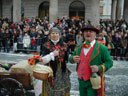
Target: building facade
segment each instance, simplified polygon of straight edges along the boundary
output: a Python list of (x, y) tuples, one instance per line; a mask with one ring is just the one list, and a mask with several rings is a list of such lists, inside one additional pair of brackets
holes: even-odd
[[(4, 18), (5, 17), (7, 17), (13, 19), (13, 22), (20, 22), (21, 18), (21, 16), (28, 17), (39, 17), (41, 18), (48, 17), (50, 21), (50, 23), (54, 22), (57, 18), (62, 18), (63, 16), (68, 17), (74, 18), (79, 19), (77, 18), (82, 18), (85, 20), (90, 20), (94, 23), (92, 24), (98, 25), (99, 23), (99, 19), (102, 18), (106, 18), (104, 19), (110, 18), (114, 20), (123, 18), (124, 17), (128, 22), (128, 16), (126, 15), (128, 10), (127, 6), (128, 4), (124, 3), (124, 2), (128, 2), (128, 0), (0, 0), (0, 16)], [(124, 11), (124, 7), (126, 8)]]
[(0, 0), (2, 6), (0, 10), (0, 16), (5, 17), (7, 17), (13, 19), (14, 22), (19, 22), (20, 20), (20, 16), (29, 17), (35, 17), (37, 16), (42, 18), (46, 16), (49, 17), (50, 22), (54, 22), (57, 18), (60, 18), (64, 16), (71, 17), (84, 18), (86, 20), (90, 19), (94, 24), (98, 24), (99, 20), (99, 7), (100, 3), (99, 0)]
[(111, 19), (111, 8), (112, 0), (100, 0), (100, 18), (103, 19)]

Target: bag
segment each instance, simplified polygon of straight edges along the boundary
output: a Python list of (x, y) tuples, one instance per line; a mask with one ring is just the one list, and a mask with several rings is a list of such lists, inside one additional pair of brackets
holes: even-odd
[(47, 80), (49, 78), (47, 77), (52, 77), (53, 75), (53, 69), (52, 71), (51, 67), (45, 65), (37, 64), (36, 63), (36, 67), (35, 65), (33, 72), (33, 76), (37, 79), (42, 80)]
[(101, 79), (99, 75), (97, 73), (93, 72), (91, 77), (90, 78), (90, 79), (92, 86), (93, 89), (100, 89), (101, 87)]

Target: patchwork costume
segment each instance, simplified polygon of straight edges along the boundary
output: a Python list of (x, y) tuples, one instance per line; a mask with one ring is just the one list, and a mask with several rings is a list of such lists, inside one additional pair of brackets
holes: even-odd
[[(92, 45), (88, 51), (86, 55), (85, 56), (84, 50), (84, 46), (83, 46), (84, 44), (79, 45), (81, 46), (76, 47), (75, 51), (72, 54), (69, 58), (69, 61), (72, 63), (76, 63), (73, 60), (73, 56), (77, 56), (76, 55), (80, 56), (80, 63), (77, 64), (77, 70), (78, 76), (79, 86), (80, 96), (105, 96), (100, 94), (102, 94), (102, 92), (98, 93), (98, 91), (93, 89), (90, 81), (90, 78), (92, 74), (90, 66), (95, 65), (97, 65), (99, 68), (99, 72), (96, 72), (100, 75), (102, 71), (102, 69), (101, 65), (103, 65), (105, 67), (105, 71), (106, 71), (113, 66), (113, 62), (111, 57), (108, 51), (108, 48), (105, 46), (99, 43), (95, 40), (94, 44), (92, 44)], [(102, 91), (104, 91), (103, 89)]]

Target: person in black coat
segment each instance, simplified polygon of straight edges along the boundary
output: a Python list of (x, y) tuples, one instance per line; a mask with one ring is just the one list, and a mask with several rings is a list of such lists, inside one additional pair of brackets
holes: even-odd
[[(61, 40), (60, 35), (60, 30), (58, 28), (54, 27), (50, 29), (49, 34), (49, 41), (46, 42), (42, 44), (41, 51), (41, 56), (46, 56), (44, 55), (50, 54), (50, 53), (55, 51), (59, 53), (58, 56), (56, 56), (47, 64), (50, 65), (53, 71), (53, 76), (54, 74), (53, 78), (54, 78), (52, 83), (48, 82), (48, 80), (44, 81), (43, 84), (43, 89), (44, 87), (42, 94), (42, 96), (62, 96), (63, 93), (63, 96), (70, 96), (70, 91), (71, 85), (69, 75), (70, 75), (70, 71), (67, 68), (68, 56), (67, 51), (69, 50), (66, 43)], [(51, 79), (50, 80), (51, 82)]]
[(122, 47), (121, 37), (120, 39), (118, 33), (115, 33), (115, 36), (113, 36), (113, 43), (115, 47), (115, 51), (114, 54), (115, 52), (114, 56), (116, 56), (113, 58), (117, 60), (117, 56), (120, 56), (120, 50)]
[(75, 36), (75, 32), (74, 34), (71, 28), (70, 27), (69, 32), (66, 37), (67, 38), (67, 42), (69, 47), (69, 53), (72, 53), (74, 50), (76, 45)]

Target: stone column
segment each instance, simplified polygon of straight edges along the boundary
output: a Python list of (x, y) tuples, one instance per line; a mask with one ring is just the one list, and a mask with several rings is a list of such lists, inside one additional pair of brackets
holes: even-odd
[(49, 13), (49, 17), (50, 23), (52, 23), (57, 20), (58, 16), (58, 0), (50, 0), (50, 4)]
[(13, 0), (13, 22), (20, 22), (21, 20), (21, 0)]
[(117, 0), (117, 18), (118, 20), (122, 19), (123, 15), (124, 4), (124, 0)]
[(124, 7), (124, 18), (128, 23), (128, 0), (125, 0)]
[(0, 0), (0, 17), (2, 17), (2, 0)]
[(116, 12), (117, 0), (112, 0), (112, 9), (111, 14), (111, 18), (115, 23), (116, 17)]
[(91, 6), (89, 10), (90, 11), (89, 15), (90, 13), (90, 17), (87, 18), (91, 18), (90, 19), (93, 25), (98, 26), (99, 24), (100, 19), (99, 8), (100, 4), (100, 0), (91, 0), (90, 4)]

